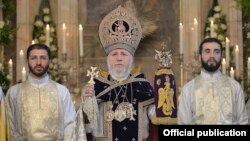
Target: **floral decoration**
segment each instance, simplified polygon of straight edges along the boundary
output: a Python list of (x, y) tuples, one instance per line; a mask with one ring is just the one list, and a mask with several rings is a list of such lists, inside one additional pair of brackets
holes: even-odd
[(8, 66), (5, 60), (4, 59), (4, 48), (9, 46), (12, 40), (13, 40), (13, 36), (15, 32), (15, 29), (13, 28), (9, 19), (12, 14), (14, 6), (11, 0), (2, 0), (2, 4), (1, 8), (3, 15), (3, 19), (4, 20), (0, 21), (0, 86), (1, 86), (4, 93), (5, 95), (10, 86), (10, 76), (8, 70)]
[(46, 40), (45, 30), (47, 23), (50, 27), (50, 38), (49, 40), (50, 44), (51, 56), (51, 60), (48, 72), (51, 78), (52, 79), (58, 82), (60, 81), (59, 69), (58, 58), (58, 52), (56, 30), (55, 24), (52, 20), (52, 16), (50, 8), (49, 1), (47, 0), (42, 0), (41, 3), (39, 13), (35, 18), (33, 32), (33, 39), (35, 42), (36, 43), (41, 43), (45, 44)]
[(249, 81), (250, 76), (247, 75), (250, 75), (248, 71), (249, 71), (247, 67), (248, 61), (249, 56), (250, 58), (250, 1), (248, 0), (235, 0), (237, 4), (238, 8), (240, 8), (242, 10), (242, 14), (243, 32), (243, 65), (244, 75), (242, 76), (247, 76), (243, 78), (245, 91), (246, 91), (249, 97), (250, 97), (250, 79)]
[(211, 37), (210, 36), (211, 31), (210, 26), (212, 20), (214, 23), (214, 37), (220, 40), (224, 48), (225, 46), (225, 39), (227, 36), (227, 29), (226, 18), (224, 14), (222, 14), (222, 11), (220, 5), (219, 5), (217, 0), (213, 0), (213, 5), (208, 14), (207, 20), (205, 24), (205, 29), (204, 34), (205, 32), (205, 38)]

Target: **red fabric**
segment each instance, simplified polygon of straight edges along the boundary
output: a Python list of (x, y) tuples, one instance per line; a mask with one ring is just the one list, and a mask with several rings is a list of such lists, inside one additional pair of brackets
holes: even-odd
[(148, 141), (159, 141), (158, 132), (158, 126), (157, 125), (153, 125), (151, 122), (149, 125), (149, 136), (147, 140)]

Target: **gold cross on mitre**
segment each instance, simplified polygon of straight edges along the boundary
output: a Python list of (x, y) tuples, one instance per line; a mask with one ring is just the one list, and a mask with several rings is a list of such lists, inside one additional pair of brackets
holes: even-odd
[(87, 76), (90, 76), (90, 80), (87, 82), (90, 84), (95, 84), (95, 82), (93, 80), (94, 77), (98, 77), (98, 75), (99, 71), (94, 71), (98, 68), (96, 67), (92, 67), (91, 65), (91, 71), (87, 70)]

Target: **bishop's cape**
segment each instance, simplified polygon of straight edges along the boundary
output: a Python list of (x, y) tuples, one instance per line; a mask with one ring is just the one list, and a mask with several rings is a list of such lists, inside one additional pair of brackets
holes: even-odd
[(154, 103), (154, 92), (152, 87), (149, 82), (145, 79), (144, 75), (140, 73), (136, 73), (130, 76), (130, 78), (124, 81), (120, 82), (111, 79), (110, 75), (102, 76), (95, 78), (95, 91), (97, 100), (99, 104), (99, 115), (105, 117), (100, 117), (98, 123), (100, 129), (104, 129), (101, 134), (99, 129), (98, 131), (100, 136), (106, 140), (110, 141), (117, 140), (122, 141), (135, 140), (140, 141), (144, 138), (148, 136), (148, 129), (146, 128), (148, 124), (147, 109), (149, 105)]

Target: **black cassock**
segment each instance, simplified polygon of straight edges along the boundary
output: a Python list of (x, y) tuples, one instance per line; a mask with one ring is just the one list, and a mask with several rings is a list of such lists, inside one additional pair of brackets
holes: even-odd
[(126, 81), (119, 82), (112, 80), (110, 76), (105, 77), (101, 77), (95, 78), (95, 89), (96, 97), (100, 106), (100, 103), (104, 103), (103, 109), (99, 111), (103, 111), (103, 123), (98, 126), (103, 126), (104, 136), (104, 140), (115, 141), (142, 141), (142, 133), (143, 135), (145, 130), (144, 127), (144, 122), (145, 118), (149, 118), (145, 114), (149, 105), (154, 103), (154, 92), (152, 87), (149, 82), (145, 79), (144, 74), (139, 73), (137, 74), (130, 75), (129, 79), (125, 80)]

